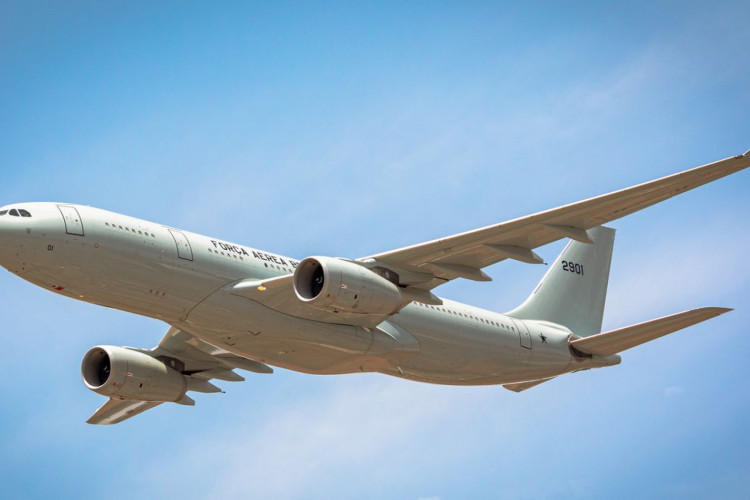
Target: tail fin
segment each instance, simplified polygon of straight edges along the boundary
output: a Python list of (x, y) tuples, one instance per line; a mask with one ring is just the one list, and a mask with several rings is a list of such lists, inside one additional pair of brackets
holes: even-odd
[(571, 241), (556, 260), (533, 292), (522, 305), (506, 314), (519, 319), (543, 320), (563, 325), (576, 334), (584, 337), (600, 333), (606, 296), (615, 231), (611, 228), (601, 226), (587, 231), (594, 244)]

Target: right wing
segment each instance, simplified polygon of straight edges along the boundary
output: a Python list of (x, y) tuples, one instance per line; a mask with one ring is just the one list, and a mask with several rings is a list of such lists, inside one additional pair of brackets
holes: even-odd
[[(430, 290), (457, 277), (484, 282), (492, 279), (481, 269), (506, 259), (512, 259), (528, 263), (543, 263), (533, 249), (567, 237), (587, 244), (594, 242), (587, 230), (620, 218), (687, 191), (747, 168), (750, 164), (750, 150), (743, 155), (739, 155), (628, 188), (505, 222), (427, 242), (358, 259), (355, 262), (378, 273), (389, 272), (406, 300), (434, 304), (443, 303)], [(293, 289), (293, 274), (261, 280), (249, 279), (229, 285), (230, 293), (256, 301), (270, 308), (293, 316), (316, 321), (373, 327), (385, 320), (388, 316), (318, 310), (297, 299)]]
[(750, 166), (750, 150), (746, 153), (621, 190), (505, 222), (427, 242), (359, 259), (365, 266), (388, 268), (401, 277), (400, 285), (426, 291), (455, 278), (464, 278), (477, 281), (492, 280), (480, 269), (509, 258), (528, 263), (540, 263), (544, 261), (532, 250), (563, 238), (592, 243), (587, 230), (628, 215), (682, 193), (744, 169)]

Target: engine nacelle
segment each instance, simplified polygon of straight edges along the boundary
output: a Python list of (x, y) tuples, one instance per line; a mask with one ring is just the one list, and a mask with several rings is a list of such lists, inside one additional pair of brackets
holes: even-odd
[(83, 381), (90, 390), (102, 395), (125, 400), (157, 401), (162, 402), (177, 402), (185, 396), (187, 381), (183, 375), (156, 359), (146, 354), (122, 347), (110, 346), (98, 346), (89, 350), (83, 358), (81, 369)]
[(372, 271), (356, 263), (329, 257), (308, 257), (300, 262), (294, 273), (294, 289), (298, 298), (316, 308), (324, 310), (345, 311), (366, 314), (390, 314), (399, 308), (404, 300), (399, 288), (393, 283)]

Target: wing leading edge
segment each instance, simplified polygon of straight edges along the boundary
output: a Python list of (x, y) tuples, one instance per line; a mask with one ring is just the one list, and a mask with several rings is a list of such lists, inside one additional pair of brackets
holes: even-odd
[(512, 259), (528, 263), (542, 263), (542, 259), (532, 250), (563, 238), (592, 243), (587, 230), (633, 213), (687, 191), (744, 169), (750, 166), (750, 150), (743, 155), (739, 155), (621, 190), (487, 227), (363, 258), (357, 261), (369, 267), (385, 267), (400, 275), (402, 286), (428, 290), (455, 278), (463, 278), (484, 282), (491, 279), (480, 269), (506, 259)]
[[(423, 243), (358, 259), (353, 261), (380, 274), (385, 269), (394, 274), (405, 304), (414, 301), (434, 305), (443, 303), (430, 290), (453, 279), (462, 278), (477, 281), (492, 281), (482, 268), (510, 258), (525, 263), (543, 263), (543, 259), (532, 250), (563, 238), (585, 243), (593, 243), (589, 229), (620, 218), (687, 191), (744, 169), (750, 166), (750, 150), (743, 155), (739, 155), (621, 190), (505, 222)], [(333, 313), (315, 308), (296, 299), (293, 287), (293, 275), (287, 275), (263, 280), (252, 279), (242, 280), (227, 287), (230, 293), (258, 302), (272, 309), (297, 317), (314, 321), (373, 327), (388, 318), (389, 314), (370, 314), (341, 311)]]

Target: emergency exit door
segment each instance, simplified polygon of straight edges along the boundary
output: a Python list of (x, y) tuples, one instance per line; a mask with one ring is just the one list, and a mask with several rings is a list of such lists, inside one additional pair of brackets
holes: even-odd
[(193, 260), (193, 255), (191, 247), (189, 242), (186, 236), (181, 232), (173, 229), (169, 229), (169, 231), (175, 241), (178, 253), (178, 258), (191, 261)]
[(526, 326), (522, 321), (513, 320), (514, 323), (519, 334), (521, 346), (528, 349), (532, 348), (530, 332)]
[(62, 205), (57, 205), (63, 217), (67, 234), (84, 236), (84, 231), (81, 218), (76, 208), (72, 206)]

